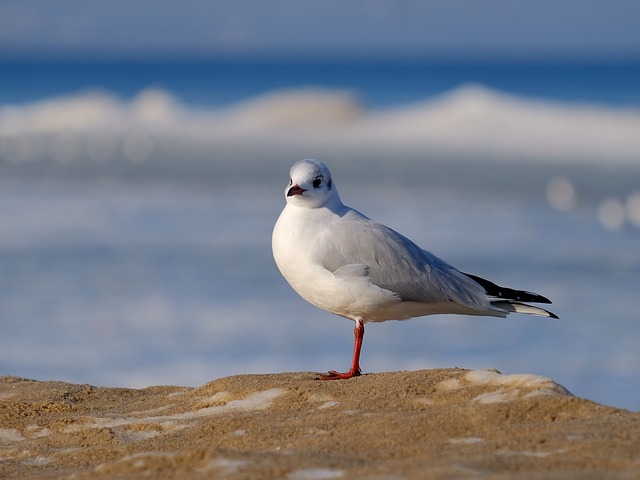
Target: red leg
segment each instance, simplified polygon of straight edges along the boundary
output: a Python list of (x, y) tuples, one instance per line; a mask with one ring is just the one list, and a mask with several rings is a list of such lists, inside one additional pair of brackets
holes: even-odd
[(360, 354), (364, 335), (364, 323), (360, 320), (355, 320), (354, 337), (354, 350), (351, 368), (349, 372), (341, 373), (334, 371), (329, 371), (327, 374), (319, 376), (321, 380), (330, 380), (347, 379), (361, 375), (361, 369), (359, 363)]

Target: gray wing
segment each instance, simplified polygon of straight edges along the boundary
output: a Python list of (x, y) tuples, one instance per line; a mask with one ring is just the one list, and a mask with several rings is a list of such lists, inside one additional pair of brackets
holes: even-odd
[(489, 306), (489, 300), (484, 289), (477, 283), (453, 267), (429, 252), (422, 249), (406, 237), (383, 225), (369, 219), (355, 210), (350, 210), (337, 221), (328, 226), (321, 241), (324, 254), (321, 260), (324, 267), (333, 272), (346, 265), (360, 264), (368, 267), (369, 277), (375, 285), (395, 293), (403, 300), (437, 304), (452, 301), (479, 310), (486, 310)]

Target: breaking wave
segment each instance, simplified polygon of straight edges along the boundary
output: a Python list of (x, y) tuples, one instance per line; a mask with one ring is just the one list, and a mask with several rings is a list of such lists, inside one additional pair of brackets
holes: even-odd
[(27, 104), (0, 107), (0, 161), (16, 163), (49, 159), (70, 165), (76, 160), (87, 159), (102, 162), (117, 158), (125, 158), (135, 162), (150, 160), (164, 144), (241, 145), (288, 147), (370, 149), (448, 154), (466, 157), (545, 161), (595, 162), (640, 165), (640, 110), (612, 108), (603, 106), (564, 104), (509, 95), (477, 85), (466, 85), (440, 96), (407, 106), (383, 110), (366, 110), (359, 102), (354, 92), (316, 89), (297, 89), (276, 91), (223, 108), (203, 109), (182, 104), (166, 90), (146, 89), (129, 101), (124, 101), (106, 92), (93, 91)]

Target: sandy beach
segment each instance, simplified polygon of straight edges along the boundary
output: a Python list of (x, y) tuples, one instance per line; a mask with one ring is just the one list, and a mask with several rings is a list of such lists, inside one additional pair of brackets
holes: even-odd
[(0, 478), (230, 478), (263, 479), (284, 478), (308, 480), (342, 478), (386, 479), (439, 478), (500, 478), (539, 479), (640, 478), (640, 414), (604, 406), (576, 397), (552, 380), (536, 375), (503, 375), (494, 370), (443, 369), (370, 374), (347, 381), (318, 381), (315, 373), (283, 373), (268, 375), (243, 375), (217, 379), (198, 388), (156, 386), (143, 389), (108, 388), (8, 377), (0, 378)]

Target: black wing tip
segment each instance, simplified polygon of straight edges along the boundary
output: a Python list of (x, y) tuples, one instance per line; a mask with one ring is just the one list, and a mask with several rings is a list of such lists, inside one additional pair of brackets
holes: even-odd
[(517, 292), (522, 294), (528, 298), (525, 301), (546, 304), (552, 304), (552, 301), (545, 297), (539, 294), (531, 292), (525, 291), (517, 291)]
[[(559, 316), (558, 316), (554, 313), (548, 310), (540, 308), (540, 310), (545, 311), (549, 318), (550, 318), (554, 319), (559, 320)], [(539, 308), (538, 306), (537, 308)]]
[(531, 292), (503, 287), (481, 277), (475, 275), (461, 272), (483, 287), (488, 295), (497, 299), (512, 300), (520, 302), (529, 302), (547, 304), (552, 304), (551, 300), (539, 294)]

